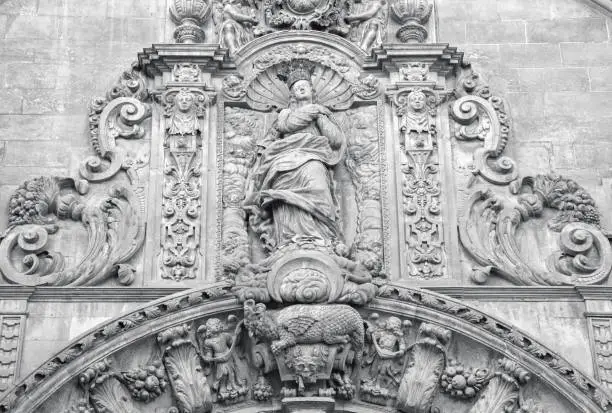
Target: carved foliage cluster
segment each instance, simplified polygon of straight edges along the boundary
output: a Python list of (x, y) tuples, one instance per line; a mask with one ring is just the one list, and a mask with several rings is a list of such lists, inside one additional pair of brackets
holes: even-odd
[[(94, 197), (87, 199), (80, 196), (88, 191), (88, 184), (84, 181), (75, 181), (69, 178), (51, 177), (39, 177), (25, 182), (10, 199), (9, 227), (0, 241), (0, 271), (10, 281), (17, 284), (33, 286), (38, 285), (96, 285), (115, 275), (122, 284), (130, 284), (134, 278), (134, 269), (127, 263), (142, 245), (144, 238), (144, 227), (139, 211), (133, 206), (138, 203), (133, 193), (126, 186), (114, 185), (106, 196), (101, 199)], [(86, 253), (76, 265), (67, 267), (62, 253), (47, 250), (50, 236), (59, 230), (58, 220), (69, 219), (82, 222), (87, 230), (90, 239)], [(24, 254), (20, 264), (16, 263), (17, 249)]]

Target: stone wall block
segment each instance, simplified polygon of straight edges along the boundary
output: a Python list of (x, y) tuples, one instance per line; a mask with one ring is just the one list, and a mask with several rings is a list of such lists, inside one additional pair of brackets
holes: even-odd
[(612, 92), (612, 82), (609, 80), (612, 79), (612, 67), (593, 67), (588, 69), (589, 76), (590, 80), (590, 90), (596, 92), (605, 91)]
[(607, 29), (605, 19), (601, 18), (580, 18), (578, 19), (565, 19), (530, 21), (527, 22), (527, 41), (535, 43), (577, 42), (600, 42), (607, 41), (608, 37)]
[(516, 70), (520, 92), (539, 91), (564, 92), (578, 91), (589, 91), (589, 78), (586, 68), (565, 69), (565, 68), (548, 69), (538, 68), (522, 68)]
[(511, 67), (549, 67), (560, 66), (561, 62), (561, 57), (559, 45), (546, 43), (538, 44), (534, 43), (532, 44), (512, 44), (504, 45), (502, 53), (505, 64)]
[(26, 15), (20, 15), (8, 18), (5, 28), (5, 37), (8, 39), (43, 39), (47, 40), (52, 39), (59, 39), (61, 35), (58, 17), (52, 16)]
[(560, 44), (562, 60), (564, 65), (573, 66), (607, 66), (612, 65), (612, 44), (608, 43), (564, 43)]
[(467, 22), (467, 42), (474, 43), (523, 43), (526, 41), (525, 30), (525, 22), (517, 20), (518, 21), (504, 21), (492, 23), (482, 22)]

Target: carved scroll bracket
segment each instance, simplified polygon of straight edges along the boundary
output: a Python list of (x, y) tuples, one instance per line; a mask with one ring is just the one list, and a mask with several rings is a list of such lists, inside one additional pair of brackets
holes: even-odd
[(126, 170), (132, 183), (138, 180), (135, 170), (143, 166), (149, 161), (146, 157), (135, 157), (116, 144), (116, 138), (131, 139), (140, 139), (144, 137), (145, 129), (141, 123), (151, 115), (151, 108), (145, 101), (149, 96), (144, 79), (136, 68), (129, 71), (124, 72), (117, 83), (107, 94), (106, 98), (100, 97), (93, 98), (89, 106), (90, 139), (97, 155), (87, 159), (80, 167), (81, 176), (91, 182), (100, 182), (108, 180), (114, 176), (122, 169)]
[(472, 174), (481, 176), (492, 184), (505, 185), (517, 179), (518, 173), (515, 163), (511, 158), (502, 155), (509, 139), (511, 128), (510, 118), (506, 111), (506, 104), (502, 98), (492, 95), (487, 84), (481, 79), (480, 75), (472, 71), (459, 80), (455, 93), (458, 98), (451, 106), (451, 117), (458, 123), (455, 127), (455, 138), (460, 141), (480, 140), (484, 142), (482, 147), (475, 150), (473, 156), (474, 162)]

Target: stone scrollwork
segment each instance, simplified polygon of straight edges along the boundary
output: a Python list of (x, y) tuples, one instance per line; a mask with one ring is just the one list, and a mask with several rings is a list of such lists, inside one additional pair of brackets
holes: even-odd
[[(31, 286), (41, 285), (70, 286), (96, 285), (115, 275), (123, 285), (133, 283), (135, 270), (127, 263), (141, 247), (144, 241), (144, 225), (138, 211), (135, 196), (129, 189), (118, 185), (111, 187), (109, 195), (100, 200), (94, 197), (85, 199), (79, 195), (86, 193), (88, 186), (85, 181), (75, 181), (69, 178), (39, 177), (24, 183), (10, 199), (9, 227), (0, 240), (0, 272), (12, 283)], [(62, 253), (46, 251), (49, 236), (59, 231), (58, 219), (69, 219), (82, 222), (89, 235), (88, 248), (83, 258), (75, 266), (67, 267)], [(16, 265), (14, 256), (17, 248), (25, 254), (20, 265)]]
[(511, 158), (502, 155), (507, 144), (511, 130), (510, 118), (506, 111), (506, 105), (503, 98), (491, 94), (489, 87), (482, 79), (480, 75), (472, 71), (459, 79), (455, 92), (457, 99), (450, 107), (451, 116), (455, 121), (455, 138), (460, 141), (478, 140), (483, 141), (483, 147), (476, 149), (473, 155), (474, 159), (473, 174), (481, 176), (489, 182), (500, 185), (507, 185), (519, 176), (514, 162)]
[[(581, 285), (597, 283), (607, 278), (612, 270), (612, 248), (609, 241), (599, 227), (600, 214), (589, 194), (572, 180), (554, 175), (538, 175), (522, 179), (512, 184), (512, 190), (517, 196), (513, 198), (502, 197), (489, 190), (477, 190), (468, 201), (466, 210), (460, 220), (460, 239), (467, 251), (482, 267), (474, 268), (472, 276), (474, 281), (483, 283), (491, 273), (499, 275), (516, 284), (523, 285)], [(519, 231), (529, 220), (540, 220), (546, 208), (559, 211), (548, 222), (549, 231), (557, 237), (559, 250), (553, 253), (545, 260), (546, 266), (539, 265), (542, 260), (530, 260), (526, 253), (522, 252)]]
[(92, 99), (89, 106), (89, 118), (90, 138), (96, 155), (87, 159), (80, 167), (80, 175), (85, 179), (91, 182), (100, 182), (108, 180), (114, 176), (122, 169), (126, 170), (131, 181), (135, 183), (138, 179), (135, 171), (148, 161), (143, 157), (136, 157), (129, 153), (122, 147), (116, 144), (116, 138), (131, 139), (140, 139), (144, 137), (146, 131), (141, 123), (151, 115), (151, 109), (148, 103), (145, 103), (149, 96), (144, 79), (136, 66), (129, 71), (125, 71), (115, 86), (108, 92), (106, 97), (97, 97)]
[(437, 129), (435, 118), (437, 113), (438, 97), (430, 90), (416, 89), (402, 89), (392, 98), (400, 121), (400, 142), (403, 179), (402, 188), (405, 229), (405, 241), (407, 245), (406, 260), (410, 276), (424, 278), (441, 277), (444, 273), (445, 261), (444, 240), (441, 216), (441, 186), (438, 156)]

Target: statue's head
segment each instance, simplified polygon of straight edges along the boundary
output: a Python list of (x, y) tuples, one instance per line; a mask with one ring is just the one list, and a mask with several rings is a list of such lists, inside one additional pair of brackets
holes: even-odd
[(184, 113), (188, 112), (194, 108), (194, 95), (188, 91), (181, 89), (175, 98), (176, 106), (178, 110)]
[(292, 85), (290, 89), (291, 95), (297, 102), (303, 101), (313, 101), (313, 88), (310, 80), (301, 79), (297, 81)]
[(392, 316), (387, 319), (386, 324), (386, 330), (395, 334), (401, 334), (402, 325), (402, 321), (399, 318)]
[(311, 82), (311, 78), (314, 70), (314, 63), (305, 59), (295, 59), (290, 62), (282, 65), (281, 69), (278, 74), (278, 78), (285, 82), (290, 92), (290, 98), (295, 101), (300, 102), (308, 101), (311, 102), (314, 100), (313, 87)]
[(224, 330), (224, 328), (223, 324), (220, 319), (216, 318), (212, 318), (208, 319), (205, 326), (206, 326), (206, 337), (212, 337), (216, 335)]
[(420, 112), (424, 110), (426, 105), (426, 97), (424, 93), (420, 90), (415, 90), (409, 94), (408, 99), (408, 103), (411, 108), (416, 112)]

